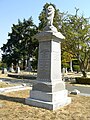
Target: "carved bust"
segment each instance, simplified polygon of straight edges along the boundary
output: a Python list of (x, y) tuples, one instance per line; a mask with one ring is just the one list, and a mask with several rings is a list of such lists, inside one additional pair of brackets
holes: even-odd
[(54, 7), (50, 5), (50, 7), (49, 5), (46, 11), (47, 24), (48, 26), (52, 26), (53, 24), (54, 13), (55, 11)]
[(48, 8), (46, 10), (46, 15), (47, 21), (47, 25), (44, 29), (44, 31), (48, 31), (57, 32), (57, 28), (55, 26), (54, 28), (53, 22), (55, 10), (53, 6), (52, 5), (48, 6)]

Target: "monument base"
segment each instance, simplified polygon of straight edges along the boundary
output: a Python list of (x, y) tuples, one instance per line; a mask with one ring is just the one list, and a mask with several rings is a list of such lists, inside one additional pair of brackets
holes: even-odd
[(45, 92), (40, 91), (32, 90), (30, 94), (30, 97), (25, 99), (25, 103), (29, 105), (43, 108), (47, 109), (54, 110), (69, 104), (71, 103), (71, 98), (67, 97), (68, 93), (68, 91), (66, 90), (64, 90), (56, 92), (51, 93)]
[(71, 98), (67, 97), (68, 98), (61, 100), (63, 101), (53, 102), (48, 102), (34, 99), (30, 98), (28, 98), (25, 100), (26, 104), (33, 106), (47, 109), (51, 110), (55, 110), (62, 107), (67, 105), (71, 103)]

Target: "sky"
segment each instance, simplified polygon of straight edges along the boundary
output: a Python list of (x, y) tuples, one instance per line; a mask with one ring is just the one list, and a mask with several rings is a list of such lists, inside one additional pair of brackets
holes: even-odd
[[(0, 47), (2, 47), (4, 43), (5, 45), (7, 42), (8, 36), (8, 32), (12, 32), (11, 31), (12, 24), (16, 24), (18, 23), (18, 19), (20, 19), (22, 22), (25, 17), (26, 20), (32, 16), (33, 20), (33, 21), (37, 26), (39, 23), (38, 17), (42, 10), (44, 5), (46, 4), (44, 3), (51, 3), (55, 4), (57, 9), (58, 9), (62, 12), (67, 12), (71, 14), (75, 14), (75, 7), (78, 8), (79, 8), (79, 14), (82, 15), (82, 14), (86, 17), (90, 17), (90, 0), (0, 0)], [(1, 51), (0, 49), (0, 53), (1, 55)]]

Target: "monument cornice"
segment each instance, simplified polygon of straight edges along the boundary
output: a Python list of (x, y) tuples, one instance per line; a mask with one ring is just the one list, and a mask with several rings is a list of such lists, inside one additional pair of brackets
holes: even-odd
[(44, 41), (53, 40), (54, 39), (55, 40), (56, 39), (61, 42), (64, 38), (65, 40), (65, 37), (59, 32), (55, 32), (51, 30), (47, 30), (49, 31), (43, 31), (35, 35), (34, 37), (40, 41)]

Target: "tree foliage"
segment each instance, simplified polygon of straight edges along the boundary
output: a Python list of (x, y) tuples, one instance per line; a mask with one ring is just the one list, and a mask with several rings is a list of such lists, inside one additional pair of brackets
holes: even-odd
[(5, 43), (1, 49), (3, 50), (3, 56), (2, 56), (4, 63), (5, 61), (8, 65), (9, 67), (11, 64), (12, 63), (16, 64), (19, 63), (20, 60), (24, 62), (22, 63), (25, 64), (25, 60), (29, 60), (30, 57), (34, 57), (33, 54), (35, 50), (38, 45), (38, 43), (36, 39), (33, 39), (33, 36), (37, 33), (37, 29), (36, 25), (34, 25), (32, 18), (31, 16), (28, 20), (26, 20), (24, 19), (22, 23), (19, 19), (18, 22), (19, 23), (15, 25), (14, 23), (12, 27), (12, 32), (10, 33), (8, 33), (9, 39), (8, 38), (6, 45)]
[(62, 45), (63, 52), (64, 51), (65, 51), (73, 55), (73, 57), (77, 59), (79, 63), (80, 69), (82, 72), (84, 76), (86, 76), (85, 72), (87, 69), (89, 64), (90, 56), (90, 35), (89, 31), (90, 27), (89, 23), (89, 19), (84, 18), (83, 14), (82, 16), (79, 16), (77, 15), (78, 9), (76, 9), (76, 14), (74, 15), (67, 15), (66, 19), (63, 22), (62, 28), (62, 32), (64, 35), (66, 39), (65, 40)]

